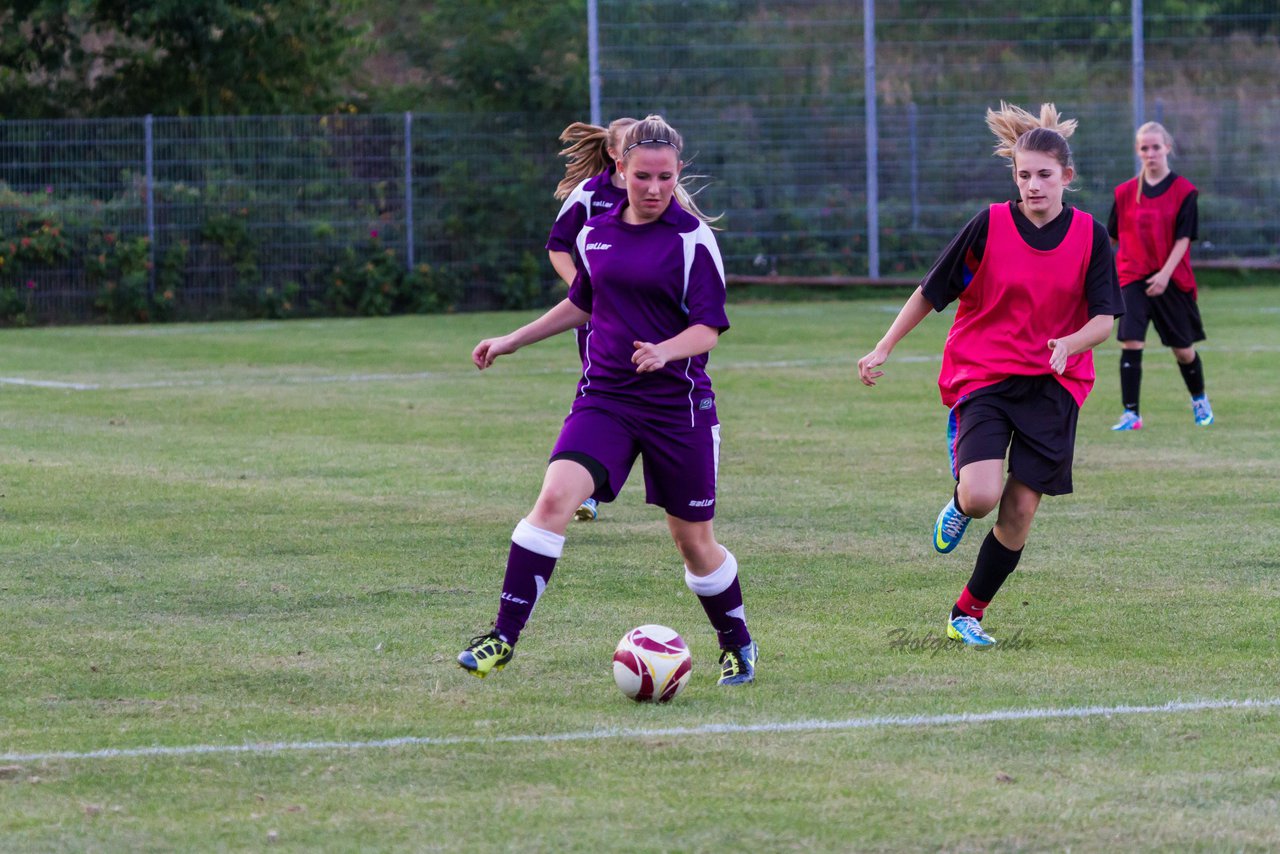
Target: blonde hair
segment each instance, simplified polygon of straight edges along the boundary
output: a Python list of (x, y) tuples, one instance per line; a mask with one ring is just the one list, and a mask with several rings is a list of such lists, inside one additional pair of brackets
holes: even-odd
[[(1156, 133), (1161, 136), (1169, 154), (1174, 152), (1174, 141), (1170, 133), (1161, 123), (1154, 121), (1148, 121), (1139, 127), (1135, 133), (1135, 145), (1143, 134)], [(1136, 199), (1139, 204), (1142, 198), (1143, 178), (1144, 169), (1140, 167), (1137, 177), (1137, 187)]]
[(554, 194), (556, 199), (563, 200), (583, 181), (604, 172), (614, 161), (609, 152), (610, 147), (620, 152), (623, 134), (638, 121), (633, 118), (623, 117), (614, 120), (606, 128), (582, 122), (574, 122), (563, 130), (558, 139), (567, 146), (558, 153), (567, 160), (565, 177), (558, 184)]
[(1008, 160), (1015, 165), (1016, 155), (1023, 151), (1047, 153), (1055, 158), (1064, 169), (1075, 169), (1070, 147), (1066, 140), (1075, 132), (1078, 123), (1076, 119), (1063, 120), (1053, 103), (1042, 103), (1038, 117), (1015, 105), (1008, 104), (1002, 100), (998, 111), (987, 109), (986, 123), (998, 140), (993, 153)]
[[(650, 148), (661, 146), (670, 146), (676, 150), (677, 160), (681, 157), (684, 146), (683, 138), (677, 130), (668, 124), (661, 115), (651, 114), (634, 124), (627, 130), (622, 143), (621, 159), (624, 163), (632, 150), (639, 147)], [(723, 214), (712, 217), (702, 212), (692, 197), (699, 191), (690, 191), (689, 186), (692, 182), (705, 176), (684, 174), (681, 177), (674, 190), (674, 194), (681, 207), (705, 223), (710, 224), (722, 218)]]

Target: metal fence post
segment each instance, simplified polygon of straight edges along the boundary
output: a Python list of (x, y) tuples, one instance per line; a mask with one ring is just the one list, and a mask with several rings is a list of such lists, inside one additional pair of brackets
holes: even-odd
[(864, 90), (865, 94), (867, 199), (868, 276), (873, 279), (879, 278), (878, 171), (878, 131), (876, 111), (875, 27), (875, 0), (864, 0)]
[(145, 168), (144, 198), (148, 248), (149, 269), (148, 278), (148, 299), (154, 299), (156, 275), (155, 263), (156, 259), (156, 246), (154, 196), (154, 158), (153, 115), (147, 114), (144, 119), (144, 152)]
[[(1145, 122), (1144, 83), (1144, 65), (1143, 0), (1131, 0), (1132, 58), (1132, 77), (1134, 132)], [(1135, 163), (1140, 173), (1142, 168), (1140, 159), (1135, 155)]]
[(918, 158), (917, 115), (918, 110), (915, 101), (909, 103), (907, 108), (909, 141), (910, 181), (911, 231), (919, 229), (919, 169)]
[(589, 106), (591, 123), (598, 126), (603, 125), (601, 112), (600, 97), (601, 80), (600, 76), (599, 55), (598, 11), (597, 0), (587, 0), (588, 53), (589, 67), (589, 92), (590, 102)]
[(415, 266), (414, 214), (413, 191), (412, 144), (412, 113), (407, 110), (404, 114), (403, 136), (404, 140), (404, 197), (405, 219), (405, 243), (407, 272), (412, 273)]

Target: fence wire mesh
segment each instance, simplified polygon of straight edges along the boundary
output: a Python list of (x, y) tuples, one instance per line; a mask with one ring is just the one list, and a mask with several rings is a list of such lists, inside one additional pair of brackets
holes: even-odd
[[(560, 292), (541, 246), (559, 205), (550, 196), (562, 168), (555, 155), (561, 123), (536, 114), (412, 114), (0, 122), (0, 317), (13, 322), (246, 315), (283, 316), (305, 310), (354, 313), (527, 306), (544, 303)], [(863, 7), (835, 0), (748, 2), (741, 0), (598, 0), (603, 119), (660, 112), (685, 134), (693, 173), (705, 176), (699, 202), (704, 211), (724, 214), (720, 241), (730, 274), (861, 275), (868, 271)], [(881, 2), (875, 8), (879, 268), (885, 276), (916, 275), (928, 266), (953, 232), (983, 205), (1012, 196), (1008, 166), (993, 157), (983, 111), (1004, 99), (1027, 107), (1050, 100), (1081, 125), (1072, 142), (1080, 178), (1072, 204), (1105, 218), (1114, 186), (1135, 173), (1132, 30), (1129, 5), (1055, 0), (1019, 8), (996, 2)], [(1144, 116), (1164, 122), (1178, 143), (1173, 166), (1200, 186), (1201, 229), (1193, 254), (1200, 259), (1274, 257), (1280, 240), (1280, 165), (1268, 150), (1280, 123), (1280, 6), (1261, 0), (1191, 4), (1148, 0), (1143, 18)]]

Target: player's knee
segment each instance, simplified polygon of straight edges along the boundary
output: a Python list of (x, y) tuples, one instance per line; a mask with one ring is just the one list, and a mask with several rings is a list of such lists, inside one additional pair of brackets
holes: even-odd
[(673, 540), (685, 564), (697, 574), (699, 570), (712, 571), (724, 561), (724, 549), (716, 542), (714, 537), (696, 529), (672, 530)]
[(983, 485), (971, 485), (961, 484), (957, 489), (961, 509), (964, 514), (976, 518), (986, 517), (999, 504), (1001, 493), (998, 488), (993, 488)]
[(544, 518), (555, 518), (571, 516), (581, 504), (582, 497), (576, 495), (563, 484), (545, 484), (536, 501), (534, 509), (535, 514)]

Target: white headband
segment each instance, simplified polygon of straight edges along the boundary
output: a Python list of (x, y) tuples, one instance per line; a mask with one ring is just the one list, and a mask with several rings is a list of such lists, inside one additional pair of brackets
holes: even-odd
[(627, 146), (623, 152), (623, 157), (631, 150), (637, 146), (649, 144), (665, 144), (675, 148), (679, 153), (679, 149), (671, 140), (650, 138), (639, 140)]

